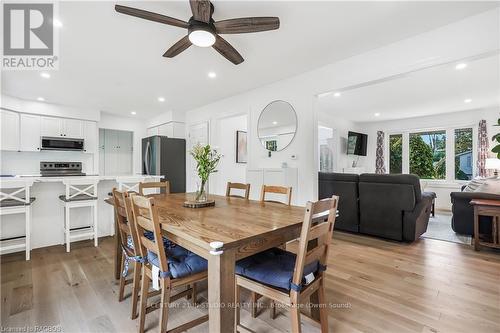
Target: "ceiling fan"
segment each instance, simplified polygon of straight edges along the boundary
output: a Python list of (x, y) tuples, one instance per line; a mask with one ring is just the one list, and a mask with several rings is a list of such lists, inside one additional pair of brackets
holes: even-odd
[(212, 47), (223, 56), (237, 66), (244, 61), (240, 53), (224, 39), (219, 34), (233, 34), (259, 32), (278, 29), (280, 24), (278, 17), (252, 17), (229, 19), (215, 22), (212, 17), (214, 10), (213, 4), (208, 0), (190, 0), (190, 4), (193, 15), (188, 22), (156, 13), (120, 5), (115, 5), (115, 10), (120, 13), (137, 17), (148, 20), (178, 27), (188, 29), (188, 34), (177, 42), (162, 55), (165, 57), (172, 58), (184, 51), (193, 44), (202, 47)]

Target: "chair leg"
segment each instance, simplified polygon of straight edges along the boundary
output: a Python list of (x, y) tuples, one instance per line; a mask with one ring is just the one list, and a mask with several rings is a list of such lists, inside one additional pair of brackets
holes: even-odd
[(126, 278), (126, 277), (123, 276), (123, 269), (124, 271), (126, 257), (122, 255), (122, 259), (120, 269), (119, 289), (119, 298), (118, 300), (119, 302), (123, 301), (124, 297), (125, 282)]
[(144, 333), (145, 320), (147, 304), (150, 281), (149, 277), (145, 274), (144, 267), (143, 265), (142, 272), (142, 278), (140, 298), (140, 312), (139, 329), (139, 333)]
[(93, 206), (93, 210), (94, 234), (94, 246), (97, 247), (98, 245), (98, 211), (97, 202), (95, 202)]
[(66, 252), (70, 252), (70, 210), (69, 206), (66, 205), (65, 208), (65, 232), (66, 248)]
[(258, 295), (257, 293), (252, 291), (251, 294), (251, 299), (250, 303), (251, 307), (251, 314), (252, 318), (256, 318), (257, 317), (258, 303)]
[(168, 314), (170, 302), (170, 284), (169, 280), (163, 278), (160, 280), (161, 288), (161, 296), (160, 311), (161, 309), (160, 316), (160, 333), (166, 333), (167, 331), (168, 318)]
[(292, 328), (292, 333), (301, 333), (301, 325), (300, 312), (300, 308), (298, 304), (296, 306), (292, 306), (290, 309), (290, 313)]
[(25, 250), (26, 260), (30, 260), (31, 240), (30, 234), (31, 218), (31, 207), (27, 205), (25, 215), (26, 220), (25, 233)]
[(133, 281), (132, 290), (132, 310), (131, 319), (136, 319), (138, 315), (137, 312), (137, 307), (139, 298), (140, 284), (140, 283), (142, 264), (136, 261), (134, 265)]
[(195, 281), (192, 285), (191, 301), (193, 306), (196, 306), (197, 304), (197, 284)]
[(276, 317), (276, 302), (273, 300), (271, 300), (270, 303), (270, 317), (273, 321)]
[(240, 292), (240, 287), (237, 283), (235, 286), (235, 323), (234, 332), (237, 333), (238, 331), (238, 326), (240, 323), (240, 310), (241, 304), (240, 297), (241, 299)]
[(323, 333), (328, 333), (328, 311), (326, 307), (326, 302), (324, 290), (323, 280), (322, 280), (319, 287), (318, 294), (318, 303), (320, 319), (321, 331)]

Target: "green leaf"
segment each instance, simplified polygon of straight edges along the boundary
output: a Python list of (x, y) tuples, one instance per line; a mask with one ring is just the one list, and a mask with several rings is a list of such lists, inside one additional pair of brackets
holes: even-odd
[(500, 153), (500, 145), (498, 145), (494, 147), (491, 151), (495, 153)]

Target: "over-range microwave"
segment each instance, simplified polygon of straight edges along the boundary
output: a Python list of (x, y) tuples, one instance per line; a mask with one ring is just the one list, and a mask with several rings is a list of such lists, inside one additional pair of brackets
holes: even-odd
[(84, 139), (69, 138), (51, 137), (41, 137), (41, 150), (51, 150), (74, 151), (84, 151)]

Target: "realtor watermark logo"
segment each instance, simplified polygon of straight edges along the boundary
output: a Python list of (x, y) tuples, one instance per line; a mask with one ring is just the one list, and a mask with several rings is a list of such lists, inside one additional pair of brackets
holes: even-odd
[(2, 70), (51, 70), (58, 69), (58, 38), (57, 29), (54, 28), (54, 15), (57, 9), (55, 3), (24, 3), (17, 2), (13, 3), (3, 3), (3, 47)]

